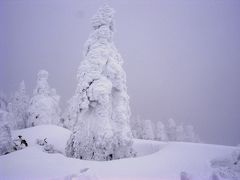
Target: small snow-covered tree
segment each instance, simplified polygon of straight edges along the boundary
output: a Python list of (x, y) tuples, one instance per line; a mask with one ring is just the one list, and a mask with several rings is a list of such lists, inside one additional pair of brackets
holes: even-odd
[(17, 128), (17, 123), (16, 118), (13, 112), (13, 106), (11, 102), (9, 102), (7, 106), (7, 110), (4, 114), (4, 116), (8, 125), (8, 126), (11, 130), (15, 130), (19, 128)]
[(142, 133), (143, 129), (142, 120), (141, 121), (140, 116), (139, 116), (136, 118), (132, 119), (131, 124), (132, 133), (134, 138), (136, 138), (141, 139), (142, 137)]
[(186, 133), (183, 125), (178, 125), (176, 129), (176, 141), (186, 141)]
[(14, 116), (14, 120), (16, 121), (16, 129), (19, 129), (26, 128), (27, 114), (27, 110), (29, 103), (29, 98), (26, 93), (26, 89), (24, 81), (23, 80), (20, 84), (19, 88), (15, 93), (11, 100), (12, 107), (11, 108), (12, 112)]
[(168, 140), (166, 132), (165, 125), (160, 121), (158, 121), (156, 125), (156, 135), (155, 136), (156, 140), (163, 141), (167, 141)]
[(48, 72), (44, 70), (40, 70), (38, 74), (37, 85), (33, 93), (33, 97), (31, 98), (30, 103), (28, 110), (28, 115), (27, 126), (29, 127), (38, 125), (43, 124), (58, 124), (60, 119), (59, 97), (56, 93), (56, 90), (49, 87), (48, 80)]
[(0, 92), (0, 110), (2, 110), (6, 111), (7, 109), (8, 102), (7, 99), (6, 95), (1, 91)]
[(169, 140), (171, 141), (175, 141), (176, 139), (176, 131), (177, 125), (174, 119), (170, 118), (167, 123), (167, 135)]
[(154, 133), (152, 125), (152, 122), (149, 120), (144, 120), (143, 122), (143, 126), (142, 137), (143, 139), (152, 140), (154, 139)]
[(4, 114), (0, 112), (0, 155), (2, 155), (12, 152), (13, 150), (14, 145), (11, 137), (11, 132), (9, 127), (6, 122), (6, 116), (4, 116)]
[(67, 127), (68, 127), (74, 131), (68, 142), (66, 149), (67, 156), (83, 159), (106, 160), (133, 156), (132, 149), (132, 136), (129, 119), (130, 117), (129, 98), (127, 93), (126, 80), (126, 75), (122, 67), (123, 61), (113, 42), (113, 20), (114, 10), (106, 5), (99, 9), (95, 16), (92, 19), (92, 23), (93, 31), (90, 36), (85, 45), (84, 60), (81, 62), (77, 76), (78, 82), (77, 88), (74, 95), (69, 102), (69, 105), (67, 111), (64, 116), (64, 121)]
[(184, 127), (185, 135), (185, 141), (190, 142), (199, 142), (199, 138), (195, 132), (194, 127), (191, 125), (187, 125)]

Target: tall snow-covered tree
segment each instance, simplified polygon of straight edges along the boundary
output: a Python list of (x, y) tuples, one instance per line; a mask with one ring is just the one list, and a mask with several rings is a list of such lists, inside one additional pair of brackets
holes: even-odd
[(153, 140), (154, 138), (154, 133), (152, 125), (152, 122), (149, 120), (144, 120), (143, 123), (142, 138), (142, 139)]
[(29, 127), (38, 125), (43, 124), (58, 124), (60, 119), (59, 97), (56, 93), (56, 90), (49, 87), (48, 80), (48, 72), (44, 70), (40, 70), (38, 73), (37, 85), (33, 93), (33, 97), (31, 98), (30, 103), (28, 110), (28, 115), (27, 126)]
[(177, 125), (174, 119), (170, 118), (167, 123), (167, 135), (169, 140), (172, 141), (176, 141), (176, 131)]
[(69, 106), (67, 111), (65, 114), (65, 124), (74, 131), (68, 142), (66, 149), (67, 156), (83, 159), (103, 160), (123, 158), (133, 156), (132, 149), (132, 136), (129, 119), (130, 117), (129, 98), (127, 93), (126, 80), (126, 74), (122, 67), (123, 61), (113, 42), (113, 30), (114, 32), (113, 22), (114, 10), (107, 5), (105, 5), (99, 9), (95, 16), (92, 19), (92, 23), (93, 31), (90, 36), (85, 45), (84, 55), (84, 59), (80, 64), (77, 76), (78, 83), (75, 94), (69, 102)]
[(158, 121), (156, 125), (156, 135), (155, 136), (156, 140), (163, 141), (167, 141), (168, 140), (166, 132), (165, 125), (160, 121)]
[(16, 91), (11, 100), (12, 107), (11, 108), (12, 112), (14, 116), (14, 120), (16, 121), (16, 129), (19, 129), (26, 128), (27, 114), (27, 110), (29, 103), (29, 98), (26, 93), (26, 89), (24, 81), (23, 80), (20, 84), (19, 89)]

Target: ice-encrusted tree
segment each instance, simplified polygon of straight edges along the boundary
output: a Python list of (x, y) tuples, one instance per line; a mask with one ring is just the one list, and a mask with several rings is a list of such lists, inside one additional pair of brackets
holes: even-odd
[(169, 140), (172, 141), (176, 141), (176, 131), (177, 125), (174, 119), (170, 118), (167, 122), (167, 130), (166, 128), (167, 132), (167, 135)]
[(48, 81), (48, 72), (44, 70), (41, 70), (38, 72), (37, 85), (33, 93), (33, 96), (30, 101), (28, 111), (28, 115), (27, 126), (29, 127), (44, 124), (58, 124), (60, 119), (59, 97), (57, 94), (55, 89), (51, 89), (49, 86)]
[(15, 93), (11, 99), (11, 103), (12, 105), (11, 110), (14, 116), (14, 120), (16, 121), (16, 129), (19, 129), (26, 128), (27, 114), (27, 110), (29, 103), (29, 98), (27, 94), (26, 93), (26, 89), (24, 81), (23, 80), (20, 84), (19, 88)]
[(167, 141), (168, 140), (166, 132), (165, 125), (160, 121), (158, 121), (156, 125), (156, 135), (155, 136), (156, 140), (163, 141)]
[(13, 147), (14, 147), (13, 141), (11, 137), (11, 132), (6, 120), (4, 114), (0, 112), (0, 155), (3, 155), (9, 153), (13, 151)]
[(149, 140), (153, 140), (154, 138), (154, 133), (151, 120), (144, 120), (143, 123), (142, 138), (143, 139)]
[(114, 10), (107, 5), (100, 8), (92, 19), (92, 23), (93, 31), (90, 36), (85, 45), (84, 55), (84, 59), (80, 64), (77, 76), (78, 82), (76, 90), (74, 95), (69, 102), (69, 106), (67, 111), (65, 114), (65, 124), (74, 131), (67, 143), (66, 152), (67, 156), (83, 159), (102, 160), (106, 160), (115, 159), (133, 156), (132, 147), (132, 136), (129, 119), (130, 117), (129, 98), (127, 93), (126, 80), (126, 74), (122, 67), (123, 61), (113, 42), (113, 22)]

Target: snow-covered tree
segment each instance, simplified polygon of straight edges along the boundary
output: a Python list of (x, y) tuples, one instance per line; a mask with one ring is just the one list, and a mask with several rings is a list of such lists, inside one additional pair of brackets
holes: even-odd
[(142, 119), (141, 121), (140, 116), (136, 117), (138, 118), (133, 118), (131, 122), (131, 127), (132, 133), (134, 138), (142, 139), (143, 126)]
[(171, 141), (175, 141), (176, 139), (176, 131), (177, 125), (174, 119), (170, 118), (167, 123), (167, 131), (168, 139)]
[(158, 121), (156, 125), (156, 135), (155, 136), (156, 140), (163, 141), (167, 141), (168, 140), (166, 132), (165, 125), (160, 121)]
[(2, 155), (12, 152), (13, 150), (14, 145), (11, 137), (11, 132), (9, 127), (6, 122), (5, 118), (7, 117), (5, 116), (4, 115), (4, 114), (0, 112), (0, 155)]
[(75, 94), (69, 102), (69, 106), (65, 114), (64, 119), (66, 126), (75, 131), (69, 139), (66, 151), (67, 156), (83, 159), (105, 160), (112, 159), (116, 159), (126, 157), (133, 156), (132, 149), (132, 136), (129, 119), (130, 117), (129, 98), (127, 93), (126, 80), (126, 75), (122, 67), (123, 61), (113, 42), (113, 20), (114, 10), (106, 5), (99, 9), (95, 16), (92, 19), (92, 23), (93, 31), (90, 36), (85, 45), (84, 58), (80, 65), (77, 76), (78, 82), (77, 88)]
[(185, 141), (190, 142), (199, 142), (200, 141), (198, 136), (195, 132), (194, 127), (191, 125), (187, 125), (184, 127), (185, 135)]
[(149, 120), (144, 120), (143, 123), (142, 138), (142, 139), (153, 140), (154, 138), (154, 133), (152, 125), (152, 122)]
[(16, 121), (16, 129), (19, 129), (26, 128), (27, 114), (27, 110), (29, 103), (29, 98), (26, 93), (26, 89), (24, 81), (23, 80), (20, 84), (19, 88), (15, 93), (13, 97), (11, 99), (11, 110), (14, 116), (14, 120)]
[(7, 109), (7, 107), (8, 103), (6, 95), (2, 92), (0, 90), (0, 110), (2, 110), (6, 111)]
[(176, 129), (176, 141), (186, 141), (186, 134), (185, 129), (183, 125), (178, 125)]
[(56, 93), (56, 90), (49, 87), (48, 80), (48, 72), (44, 70), (40, 70), (38, 74), (37, 85), (33, 93), (33, 97), (31, 98), (30, 103), (28, 110), (28, 115), (27, 126), (29, 127), (38, 125), (43, 124), (58, 124), (60, 119), (59, 97)]
[(11, 102), (9, 102), (7, 106), (7, 111), (5, 111), (4, 116), (6, 123), (7, 121), (8, 126), (11, 130), (15, 130), (19, 128), (17, 128), (17, 123), (16, 118), (13, 112), (13, 106)]

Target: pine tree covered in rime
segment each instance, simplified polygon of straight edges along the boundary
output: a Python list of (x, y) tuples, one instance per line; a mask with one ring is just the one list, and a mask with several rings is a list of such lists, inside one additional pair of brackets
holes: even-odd
[(152, 125), (152, 122), (149, 120), (145, 120), (144, 119), (143, 124), (142, 139), (151, 140), (155, 139), (154, 138), (154, 133)]
[(177, 125), (174, 119), (170, 118), (167, 123), (167, 135), (169, 140), (172, 141), (176, 141), (176, 131)]
[(176, 132), (176, 141), (186, 141), (186, 133), (183, 125), (179, 125), (178, 127), (177, 125)]
[(12, 112), (14, 116), (14, 120), (16, 121), (16, 129), (19, 129), (26, 128), (27, 114), (27, 110), (29, 103), (29, 98), (26, 93), (26, 90), (24, 81), (23, 80), (20, 84), (19, 88), (15, 93), (11, 100), (12, 107), (11, 108)]
[(6, 95), (2, 92), (0, 92), (0, 110), (6, 111), (7, 109), (8, 102), (7, 99)]
[(7, 106), (7, 110), (4, 114), (4, 118), (7, 123), (8, 127), (12, 130), (14, 130), (18, 129), (17, 127), (17, 123), (16, 118), (13, 112), (13, 106), (11, 102), (9, 102)]
[(142, 137), (143, 125), (141, 120), (139, 116), (135, 119), (135, 117), (131, 122), (131, 128), (134, 139), (135, 138), (141, 139)]
[(190, 142), (199, 142), (200, 141), (197, 135), (194, 130), (194, 127), (191, 125), (187, 125), (184, 127), (185, 135), (185, 141)]
[(167, 141), (168, 140), (166, 132), (165, 125), (160, 121), (158, 121), (156, 125), (156, 137), (155, 135), (156, 139), (156, 140), (163, 141)]
[(13, 150), (14, 145), (11, 137), (11, 132), (9, 126), (7, 124), (4, 116), (3, 113), (0, 112), (0, 155), (2, 155), (12, 152)]
[(106, 5), (99, 9), (95, 16), (92, 19), (92, 23), (93, 31), (90, 36), (85, 45), (84, 55), (84, 59), (81, 63), (77, 74), (78, 84), (74, 95), (70, 101), (68, 109), (64, 116), (66, 125), (67, 126), (74, 131), (68, 142), (66, 149), (66, 153), (68, 156), (82, 159), (87, 159), (102, 160), (115, 159), (133, 156), (132, 149), (132, 136), (129, 119), (130, 117), (129, 98), (127, 93), (126, 80), (126, 75), (122, 67), (123, 61), (113, 42), (113, 20), (114, 10)]
[(40, 70), (38, 74), (37, 85), (33, 93), (33, 97), (31, 98), (30, 103), (28, 110), (28, 119), (27, 123), (28, 127), (44, 124), (58, 124), (60, 119), (59, 113), (60, 115), (59, 101), (60, 97), (56, 94), (56, 90), (49, 87), (48, 80), (48, 72), (44, 70)]

